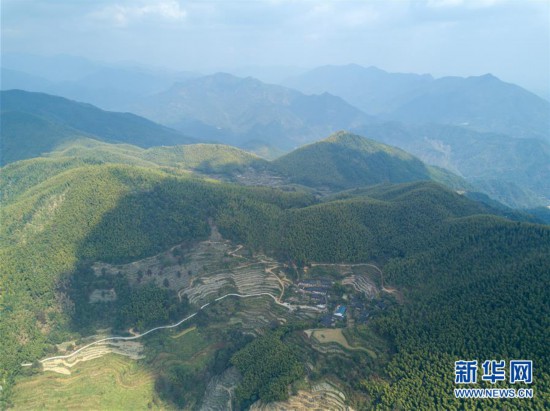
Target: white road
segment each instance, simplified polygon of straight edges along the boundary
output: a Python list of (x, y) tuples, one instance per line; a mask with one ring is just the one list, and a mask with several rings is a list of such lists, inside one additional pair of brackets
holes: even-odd
[[(125, 337), (123, 336), (118, 336), (105, 338), (95, 341), (76, 350), (70, 354), (58, 356), (50, 357), (40, 360), (40, 363), (44, 363), (48, 361), (54, 360), (67, 359), (92, 346), (109, 341), (116, 341), (118, 340), (125, 341), (138, 339), (155, 331), (165, 329), (175, 328), (197, 315), (202, 310), (209, 306), (212, 303), (206, 303), (200, 307), (198, 311), (184, 318), (176, 323), (168, 325), (155, 327), (143, 333), (132, 336)], [(292, 311), (293, 307), (289, 304), (279, 302), (276, 297), (269, 293), (243, 294), (230, 293), (216, 299), (212, 302), (220, 301), (228, 297), (232, 296), (240, 298), (267, 296), (271, 297), (276, 303)], [(24, 363), (21, 365), (27, 367), (33, 365), (30, 363)]]

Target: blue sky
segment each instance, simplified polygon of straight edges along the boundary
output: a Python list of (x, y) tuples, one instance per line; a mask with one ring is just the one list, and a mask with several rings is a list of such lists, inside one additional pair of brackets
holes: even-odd
[(20, 52), (44, 55), (69, 54), (107, 62), (129, 61), (184, 70), (204, 70), (249, 66), (292, 66), (310, 68), (321, 65), (356, 63), (367, 66), (374, 65), (389, 71), (431, 73), (437, 76), (450, 75), (477, 75), (490, 72), (506, 81), (514, 82), (536, 91), (550, 88), (550, 0), (387, 0), (383, 1), (311, 0), (194, 0), (114, 0), (2, 0), (2, 52)]

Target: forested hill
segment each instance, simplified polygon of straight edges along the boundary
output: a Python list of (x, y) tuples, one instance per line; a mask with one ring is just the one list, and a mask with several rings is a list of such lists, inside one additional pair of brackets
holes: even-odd
[(1, 107), (0, 119), (1, 131), (1, 164), (6, 164), (17, 160), (39, 156), (43, 153), (54, 150), (59, 144), (84, 136), (94, 138), (101, 141), (129, 143), (139, 146), (146, 147), (165, 145), (186, 144), (197, 141), (178, 132), (130, 113), (119, 113), (104, 111), (89, 104), (81, 103), (59, 97), (41, 93), (35, 93), (19, 90), (0, 91)]
[[(262, 185), (295, 187), (299, 184), (303, 189), (336, 192), (343, 189), (364, 187), (381, 183), (397, 183), (411, 181), (435, 181), (457, 190), (470, 190), (470, 185), (459, 177), (442, 169), (428, 166), (402, 150), (355, 135), (343, 132), (339, 132), (320, 142), (296, 150), (285, 156), (271, 162), (234, 147), (217, 144), (194, 144), (166, 147), (153, 147), (145, 149), (127, 144), (111, 144), (84, 137), (69, 140), (57, 146), (56, 150), (41, 157), (10, 165), (3, 171), (14, 178), (27, 178), (29, 173), (16, 171), (23, 168), (48, 167), (52, 162), (44, 159), (63, 159), (77, 162), (125, 164), (156, 168), (170, 168), (175, 172), (188, 171), (249, 185)], [(34, 177), (40, 173), (32, 173)]]
[(391, 182), (396, 183), (421, 180), (433, 180), (441, 182), (453, 187), (467, 188), (468, 184), (457, 176), (449, 172), (428, 166), (415, 157), (397, 148), (380, 143), (363, 137), (342, 131), (334, 134), (326, 139), (300, 148), (274, 161), (275, 166), (292, 181), (311, 187), (325, 187), (333, 190)]

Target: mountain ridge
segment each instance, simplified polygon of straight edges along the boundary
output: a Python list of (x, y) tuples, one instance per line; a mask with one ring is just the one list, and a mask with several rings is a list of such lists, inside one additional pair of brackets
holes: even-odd
[[(0, 91), (0, 97), (2, 104), (0, 119), (2, 123), (2, 164), (18, 159), (28, 158), (52, 150), (59, 144), (71, 139), (71, 133), (74, 133), (74, 138), (85, 137), (93, 137), (101, 141), (118, 142), (131, 142), (136, 145), (149, 146), (168, 144), (183, 144), (197, 141), (179, 132), (157, 124), (131, 113), (120, 113), (104, 111), (90, 104), (77, 102), (57, 96), (53, 96), (45, 93), (37, 93), (20, 90)], [(25, 142), (27, 149), (21, 150), (21, 139), (29, 136), (31, 140)], [(26, 117), (29, 121), (15, 121), (18, 116)], [(60, 135), (52, 131), (57, 129), (62, 129)], [(40, 125), (28, 128), (33, 122)]]
[(241, 78), (225, 73), (219, 73), (176, 84), (169, 90), (149, 98), (134, 106), (135, 112), (159, 122), (179, 129), (193, 135), (201, 135), (213, 140), (222, 139), (224, 143), (240, 145), (252, 140), (262, 140), (269, 143), (288, 149), (322, 137), (340, 129), (356, 126), (374, 121), (374, 119), (349, 104), (339, 97), (328, 94), (307, 96), (297, 91), (280, 86), (264, 83), (251, 77)]
[(453, 125), (460, 125), (482, 132), (496, 132), (522, 138), (537, 138), (550, 142), (550, 102), (517, 85), (505, 82), (490, 74), (466, 77), (453, 76), (434, 78), (429, 75), (390, 73), (380, 69), (371, 67), (367, 68), (357, 65), (326, 66), (311, 70), (284, 83), (304, 92), (313, 92), (318, 93), (327, 91), (339, 96), (367, 113), (376, 114), (387, 120), (407, 121), (417, 124), (432, 122)]

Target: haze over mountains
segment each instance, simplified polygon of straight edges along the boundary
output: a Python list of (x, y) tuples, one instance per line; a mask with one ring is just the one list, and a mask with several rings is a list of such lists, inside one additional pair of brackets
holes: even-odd
[(294, 90), (275, 85), (269, 85), (252, 78), (239, 78), (229, 74), (218, 73), (174, 85), (170, 90), (145, 99), (133, 106), (134, 112), (192, 135), (200, 135), (207, 138), (221, 140), (225, 143), (241, 145), (254, 140), (258, 140), (288, 150), (303, 144), (317, 140), (339, 129), (348, 129), (372, 122), (371, 118), (338, 97), (327, 94), (308, 96)]
[(156, 145), (169, 145), (182, 144), (197, 141), (176, 131), (152, 122), (133, 114), (107, 112), (89, 104), (80, 103), (63, 98), (41, 93), (34, 93), (18, 90), (0, 92), (1, 110), (2, 142), (1, 165), (17, 160), (36, 156), (52, 150), (62, 143), (78, 137), (90, 137), (102, 141), (131, 143), (139, 146), (148, 147)]
[(307, 93), (317, 93), (328, 92), (339, 96), (369, 114), (376, 114), (385, 119), (417, 124), (434, 123), (462, 126), (477, 131), (508, 134), (518, 138), (537, 138), (550, 142), (549, 132), (550, 126), (550, 103), (538, 96), (518, 86), (503, 82), (490, 74), (474, 77), (446, 77), (435, 79), (429, 75), (389, 73), (374, 67), (365, 68), (354, 64), (345, 66), (327, 66), (316, 69), (285, 81), (287, 85)]
[[(3, 62), (2, 88), (19, 88), (52, 92), (106, 108), (134, 112), (172, 129), (167, 129), (134, 117), (134, 126), (142, 129), (130, 141), (108, 124), (123, 115), (101, 119), (102, 131), (64, 121), (64, 116), (33, 112), (33, 108), (12, 110), (9, 98), (2, 105), (2, 121), (7, 137), (12, 129), (18, 132), (24, 117), (31, 135), (42, 136), (39, 144), (28, 152), (37, 154), (53, 150), (55, 144), (48, 142), (52, 135), (61, 140), (72, 134), (97, 137), (101, 140), (125, 142), (144, 147), (188, 143), (193, 139), (235, 145), (272, 159), (302, 145), (317, 141), (339, 130), (348, 130), (403, 149), (417, 156), (426, 163), (445, 168), (463, 177), (493, 198), (509, 206), (522, 208), (548, 205), (550, 195), (549, 180), (550, 170), (550, 103), (517, 86), (503, 82), (490, 75), (469, 78), (449, 77), (436, 79), (429, 75), (390, 73), (374, 67), (365, 68), (357, 65), (320, 67), (287, 80), (283, 83), (296, 89), (265, 83), (253, 78), (240, 78), (224, 72), (205, 76), (126, 66), (114, 67), (68, 56), (46, 58), (23, 55), (9, 55)], [(17, 149), (5, 144), (2, 159), (18, 159)]]
[(9, 53), (2, 55), (1, 82), (2, 90), (17, 89), (32, 91), (38, 91), (61, 96), (78, 101), (90, 103), (107, 110), (122, 111), (141, 97), (167, 89), (175, 82), (188, 79), (198, 75), (190, 72), (178, 72), (129, 64), (112, 65), (93, 61), (80, 57), (65, 55), (60, 55), (47, 57), (25, 54), (17, 54)]
[[(63, 59), (27, 73), (10, 68), (3, 71), (8, 83), (24, 89), (0, 91), (2, 225), (0, 229), (0, 309), (0, 407), (44, 407), (121, 408), (210, 409), (245, 409), (259, 399), (265, 403), (306, 396), (324, 386), (328, 393), (319, 404), (324, 407), (328, 400), (359, 409), (457, 409), (466, 404), (445, 393), (436, 403), (434, 393), (450, 392), (454, 358), (490, 357), (498, 346), (500, 359), (527, 358), (537, 363), (537, 390), (548, 390), (547, 324), (550, 248), (550, 152), (546, 122), (548, 102), (490, 76), (436, 79), (428, 75), (396, 74), (353, 66), (323, 68), (288, 81), (307, 84), (303, 91), (224, 73), (171, 80), (141, 70), (98, 67), (86, 61)], [(83, 346), (100, 335), (123, 336), (139, 332), (129, 346)], [(55, 365), (61, 376), (44, 371), (58, 354), (76, 357)], [(324, 295), (316, 299), (299, 287), (311, 280)], [(533, 408), (543, 408), (545, 397), (533, 398)], [(314, 91), (318, 81), (335, 89)], [(510, 409), (520, 409), (525, 403), (509, 401)], [(64, 70), (54, 70), (59, 61), (68, 63)], [(347, 318), (334, 319), (344, 306)], [(50, 388), (59, 377), (62, 388)], [(52, 94), (52, 89), (75, 100)], [(209, 408), (209, 400), (223, 405)], [(467, 315), (456, 315), (467, 306)]]
[[(0, 228), (1, 280), (4, 286), (0, 354), (4, 401), (33, 408), (45, 403), (55, 408), (79, 398), (78, 408), (93, 408), (90, 401), (106, 403), (101, 387), (109, 387), (124, 409), (128, 403), (128, 384), (137, 378), (149, 391), (134, 402), (138, 408), (152, 401), (173, 410), (200, 404), (208, 397), (207, 386), (235, 364), (236, 355), (257, 348), (254, 342), (274, 333), (273, 344), (251, 357), (262, 361), (262, 374), (280, 373), (281, 365), (292, 360), (295, 369), (312, 370), (316, 382), (328, 379), (346, 394), (346, 401), (354, 405), (385, 403), (389, 408), (426, 409), (433, 403), (430, 392), (416, 397), (409, 394), (419, 384), (444, 392), (449, 381), (440, 378), (456, 355), (467, 355), (468, 349), (489, 356), (493, 346), (540, 364), (540, 388), (547, 389), (546, 321), (550, 235), (548, 226), (504, 219), (498, 211), (431, 181), (394, 184), (392, 173), (424, 179), (422, 163), (401, 151), (343, 132), (274, 161), (291, 178), (295, 170), (297, 182), (317, 175), (334, 188), (375, 183), (374, 176), (388, 183), (335, 193), (333, 197), (320, 197), (305, 186), (251, 187), (206, 179), (198, 171), (236, 175), (267, 162), (231, 147), (206, 144), (145, 149), (90, 140), (76, 141), (47, 156), (18, 161), (3, 167), (0, 178), (5, 222)], [(367, 323), (325, 327), (325, 331), (353, 332), (353, 345), (332, 344), (327, 352), (303, 331), (319, 327), (320, 311), (303, 308), (290, 310), (279, 304), (279, 282), (271, 276), (274, 269), (286, 271), (281, 300), (295, 305), (288, 295), (293, 283), (305, 278), (336, 281), (330, 292), (347, 294), (336, 300), (351, 307), (351, 296), (365, 299), (369, 315)], [(32, 368), (21, 365), (84, 347), (82, 339), (100, 332), (123, 336), (128, 329), (138, 332), (177, 321), (201, 311), (180, 329), (163, 331), (139, 340), (149, 357), (137, 358), (97, 351), (68, 371), (73, 375), (45, 373), (43, 362)], [(303, 377), (304, 371), (282, 382), (279, 396), (258, 395), (266, 402), (288, 398), (287, 385)], [(343, 280), (359, 276), (377, 292), (371, 297)], [(113, 362), (136, 366), (140, 373), (121, 370), (122, 384), (110, 374)], [(243, 286), (264, 292), (238, 301), (218, 297), (241, 292)], [(239, 410), (258, 399), (256, 395), (238, 392)], [(231, 386), (245, 387), (256, 380), (236, 376)], [(429, 380), (415, 364), (419, 362), (430, 364)], [(441, 402), (446, 409), (461, 404), (451, 396)], [(71, 381), (51, 394), (51, 381)], [(178, 298), (178, 291), (199, 293), (197, 298)], [(384, 271), (384, 285), (379, 271), (364, 271), (365, 263)], [(90, 295), (113, 295), (116, 299), (93, 300)], [(342, 164), (342, 151), (354, 162)], [(531, 313), (510, 321), (518, 311)], [(470, 315), (456, 316), (467, 305)], [(495, 304), (492, 293), (498, 293), (500, 304)], [(533, 399), (536, 409), (545, 399)], [(526, 338), (525, 344), (516, 344), (517, 338)], [(324, 173), (342, 167), (339, 173)], [(382, 382), (387, 390), (376, 390)], [(350, 378), (352, 372), (362, 383)]]

